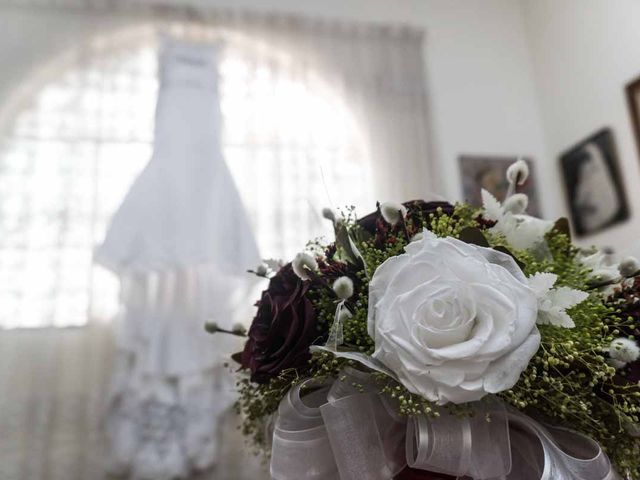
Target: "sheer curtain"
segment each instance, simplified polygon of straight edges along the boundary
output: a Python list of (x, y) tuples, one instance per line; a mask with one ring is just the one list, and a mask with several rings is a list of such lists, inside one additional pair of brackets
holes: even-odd
[[(223, 88), (223, 112), (227, 126), (227, 157), (230, 167), (237, 170), (237, 178), (250, 178), (251, 186), (239, 185), (253, 214), (264, 253), (290, 256), (316, 233), (327, 232), (319, 226), (319, 211), (323, 206), (341, 207), (353, 205), (360, 214), (368, 213), (378, 200), (423, 197), (437, 189), (438, 181), (429, 154), (421, 32), (401, 27), (366, 26), (282, 16), (226, 14), (210, 16), (208, 23), (226, 32), (228, 58), (244, 59), (237, 64), (233, 61), (223, 62), (222, 75), (230, 80)], [(234, 151), (236, 138), (249, 147)], [(240, 170), (245, 165), (257, 175), (243, 175)]]
[[(90, 313), (89, 304), (94, 303), (94, 312), (101, 312), (108, 316), (114, 313), (114, 302), (102, 300), (116, 297), (117, 290), (104, 271), (92, 268), (92, 248), (104, 233), (104, 226), (134, 178), (149, 158), (156, 87), (155, 59), (152, 51), (121, 49), (98, 41), (87, 47), (74, 49), (53, 63), (51, 75), (32, 97), (25, 100), (25, 106), (3, 130), (0, 140), (0, 184), (4, 185), (0, 203), (0, 327), (76, 326), (85, 324)], [(97, 283), (102, 287), (95, 292), (90, 286)]]
[[(107, 220), (138, 171), (149, 158), (156, 84), (156, 39), (159, 31), (201, 40), (222, 39), (226, 46), (220, 67), (225, 156), (251, 217), (263, 255), (288, 258), (313, 237), (327, 233), (327, 224), (317, 213), (323, 206), (355, 205), (360, 214), (372, 210), (375, 201), (423, 196), (437, 189), (438, 177), (430, 162), (422, 60), (422, 33), (402, 27), (364, 26), (277, 15), (208, 12), (196, 22), (184, 22), (180, 14), (167, 10), (160, 14), (116, 12), (127, 29), (98, 32), (99, 38), (82, 39), (47, 82), (40, 82), (13, 123), (3, 128), (0, 153), (0, 210), (0, 327), (83, 325), (91, 312), (109, 312), (117, 304), (115, 284), (90, 267), (92, 247), (101, 237)], [(0, 333), (0, 432), (0, 462), (0, 478), (34, 478), (48, 470), (50, 479), (99, 478), (99, 463), (89, 448), (100, 449), (99, 424), (110, 357), (109, 332), (101, 327), (75, 330)]]
[(2, 134), (0, 154), (0, 182), (6, 186), (0, 205), (0, 327), (83, 326), (89, 317), (109, 318), (115, 313), (117, 287), (107, 273), (91, 266), (91, 247), (103, 237), (106, 222), (136, 175), (149, 158), (156, 88), (156, 38), (159, 31), (203, 40), (222, 39), (225, 47), (220, 66), (220, 84), (224, 125), (223, 143), (225, 156), (251, 217), (261, 250), (266, 257), (289, 258), (312, 238), (330, 233), (319, 214), (321, 208), (355, 205), (360, 214), (369, 212), (377, 200), (417, 198), (435, 190), (438, 183), (433, 166), (429, 163), (421, 33), (407, 28), (352, 25), (291, 17), (222, 12), (206, 14), (198, 24), (160, 20), (97, 37), (74, 49), (58, 67), (59, 75), (46, 83)]
[[(208, 22), (260, 41), (263, 52), (269, 50), (282, 53), (279, 62), (268, 61), (257, 51), (256, 66), (264, 65), (268, 70), (296, 79), (307, 88), (316, 88), (320, 84), (344, 105), (351, 116), (364, 149), (359, 152), (341, 152), (344, 158), (357, 158), (358, 170), (369, 169), (371, 176), (354, 174), (354, 183), (347, 189), (335, 188), (335, 203), (361, 200), (360, 193), (370, 188), (376, 199), (401, 199), (423, 196), (438, 190), (439, 179), (435, 163), (431, 159), (428, 141), (428, 124), (423, 57), (423, 32), (406, 27), (361, 25), (276, 15), (220, 14), (210, 16)], [(326, 121), (318, 122), (300, 109), (290, 121), (294, 126), (300, 123), (318, 134), (317, 128), (333, 128), (332, 123), (343, 118), (328, 108)]]

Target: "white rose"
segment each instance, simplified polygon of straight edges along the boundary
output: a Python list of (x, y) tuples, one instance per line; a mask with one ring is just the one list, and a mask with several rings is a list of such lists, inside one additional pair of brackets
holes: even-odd
[(538, 301), (525, 276), (511, 257), (494, 250), (468, 244), (453, 238), (439, 238), (425, 229), (423, 238), (408, 244), (404, 254), (388, 259), (376, 270), (370, 283), (368, 329), (375, 342), (374, 357), (391, 370), (408, 390), (438, 404), (467, 402), (478, 400), (488, 393), (497, 393), (513, 387), (540, 345), (540, 335), (536, 326)]

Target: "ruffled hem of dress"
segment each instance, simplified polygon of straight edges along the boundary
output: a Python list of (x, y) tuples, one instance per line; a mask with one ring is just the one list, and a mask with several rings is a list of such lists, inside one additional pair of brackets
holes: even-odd
[(251, 304), (246, 299), (255, 283), (251, 276), (241, 277), (221, 276), (207, 266), (160, 274), (128, 275), (122, 279), (122, 310), (115, 323), (117, 349), (135, 354), (137, 365), (141, 372), (162, 376), (176, 376), (200, 373), (224, 362), (234, 353), (242, 349), (242, 338), (221, 334), (211, 335), (205, 331), (205, 322), (212, 321), (229, 330), (237, 321), (251, 319), (251, 314), (245, 306)]
[(232, 373), (222, 367), (214, 368), (199, 374), (160, 378), (145, 374), (138, 369), (131, 355), (122, 352), (118, 357), (112, 388), (112, 397), (106, 423), (107, 436), (111, 447), (107, 465), (108, 472), (133, 480), (162, 480), (185, 479), (194, 473), (210, 469), (217, 461), (220, 433), (218, 429), (221, 417), (232, 405), (236, 398)]

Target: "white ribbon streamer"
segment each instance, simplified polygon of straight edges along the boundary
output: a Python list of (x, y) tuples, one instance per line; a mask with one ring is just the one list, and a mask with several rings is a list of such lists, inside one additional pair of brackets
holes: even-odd
[(332, 351), (337, 351), (338, 347), (344, 343), (343, 329), (342, 318), (343, 313), (342, 312), (344, 309), (347, 313), (348, 310), (345, 304), (345, 300), (341, 300), (337, 305), (334, 317), (334, 321), (329, 333), (329, 335), (325, 346)]
[[(565, 429), (547, 428), (515, 409), (506, 409), (503, 403), (492, 396), (474, 404), (472, 415), (455, 416), (442, 407), (438, 416), (400, 417), (390, 399), (377, 393), (371, 375), (348, 367), (337, 380), (325, 384), (310, 379), (290, 390), (280, 404), (274, 431), (271, 465), (271, 475), (274, 480), (318, 479), (323, 480), (390, 480), (407, 465), (413, 468), (475, 480), (620, 480), (606, 455), (597, 443), (585, 436)], [(307, 395), (301, 396), (301, 390), (308, 390)]]
[(474, 403), (473, 415), (456, 416), (451, 414), (444, 408), (438, 409), (439, 417), (420, 416), (409, 419), (407, 425), (406, 454), (407, 462), (410, 467), (456, 476), (465, 475), (477, 479), (498, 478), (507, 474), (511, 469), (511, 455), (509, 445), (509, 427), (505, 406), (494, 397), (487, 397), (481, 401)]
[(401, 471), (405, 466), (403, 445), (407, 421), (392, 414), (393, 410), (386, 405), (383, 397), (375, 393), (370, 374), (348, 368), (342, 378), (335, 382), (328, 394), (328, 402), (320, 407), (338, 468), (341, 480), (388, 480)]

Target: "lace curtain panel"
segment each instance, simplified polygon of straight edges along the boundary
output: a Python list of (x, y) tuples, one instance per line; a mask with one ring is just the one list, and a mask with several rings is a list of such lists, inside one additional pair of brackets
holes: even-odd
[(156, 84), (154, 52), (137, 49), (131, 52), (120, 49), (104, 56), (98, 47), (93, 51), (87, 48), (72, 51), (56, 60), (53, 76), (35, 92), (33, 98), (25, 99), (25, 108), (16, 115), (14, 122), (6, 125), (0, 139), (0, 183), (4, 186), (0, 202), (0, 327), (80, 326), (86, 323), (91, 313), (104, 318), (114, 315), (117, 297), (117, 284), (106, 271), (92, 267), (92, 248), (103, 236), (106, 223), (150, 155), (151, 147)]

